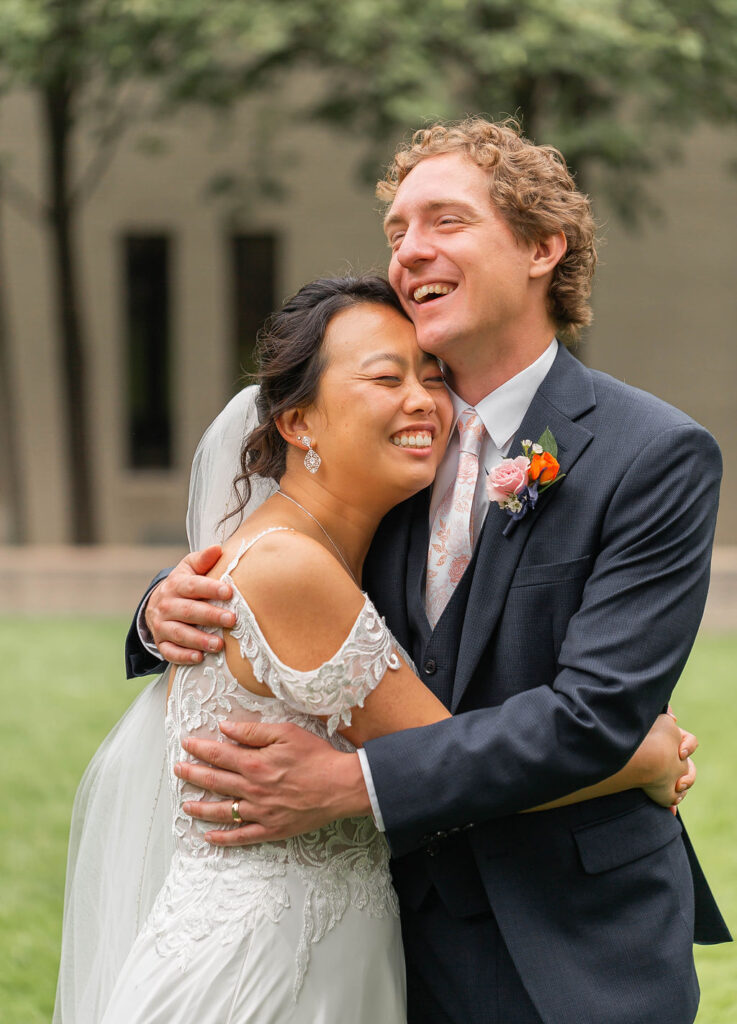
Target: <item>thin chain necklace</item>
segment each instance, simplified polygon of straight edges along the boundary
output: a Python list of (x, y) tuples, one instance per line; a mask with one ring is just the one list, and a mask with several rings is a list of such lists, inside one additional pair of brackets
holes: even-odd
[(312, 519), (322, 532), (337, 554), (340, 560), (355, 583), (360, 587), (356, 578), (337, 544), (334, 541), (327, 531), (319, 521), (311, 512), (295, 499), (285, 493), (278, 487), (275, 493), (280, 495), (294, 504), (299, 508), (311, 519)]

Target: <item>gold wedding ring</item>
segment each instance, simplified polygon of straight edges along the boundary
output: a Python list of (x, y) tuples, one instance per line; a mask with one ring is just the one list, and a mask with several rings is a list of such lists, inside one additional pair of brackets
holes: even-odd
[(231, 811), (232, 819), (235, 824), (239, 825), (243, 823), (243, 820), (240, 815), (239, 810), (239, 800), (234, 800), (232, 804)]

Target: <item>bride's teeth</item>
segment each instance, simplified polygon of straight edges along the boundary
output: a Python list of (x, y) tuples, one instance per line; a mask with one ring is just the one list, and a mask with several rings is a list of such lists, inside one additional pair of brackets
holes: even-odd
[(394, 435), (391, 440), (395, 446), (412, 447), (420, 448), (432, 446), (432, 437), (430, 433), (418, 433), (412, 434)]

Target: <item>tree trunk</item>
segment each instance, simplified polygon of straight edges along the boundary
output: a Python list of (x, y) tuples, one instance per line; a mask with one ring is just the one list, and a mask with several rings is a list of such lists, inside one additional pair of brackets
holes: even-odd
[(46, 129), (47, 165), (49, 192), (49, 219), (53, 242), (55, 294), (61, 349), (67, 429), (67, 451), (72, 507), (72, 536), (75, 543), (92, 543), (96, 540), (91, 477), (86, 381), (87, 373), (78, 272), (74, 239), (74, 216), (77, 209), (71, 200), (69, 186), (69, 156), (72, 116), (73, 90), (67, 77), (63, 73), (56, 76), (43, 87), (40, 94)]
[(0, 457), (4, 484), (9, 494), (8, 503), (10, 517), (9, 530), (9, 542), (19, 544), (25, 540), (25, 508), (18, 436), (18, 424), (15, 398), (16, 392), (12, 375), (7, 307), (7, 290), (2, 248), (3, 239), (2, 224), (3, 197), (2, 188), (2, 173), (0, 169), (0, 446), (2, 450)]

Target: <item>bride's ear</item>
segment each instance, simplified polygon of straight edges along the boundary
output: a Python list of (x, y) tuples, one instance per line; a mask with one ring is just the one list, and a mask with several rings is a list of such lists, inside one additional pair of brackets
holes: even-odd
[(308, 447), (300, 438), (310, 435), (310, 430), (305, 419), (305, 409), (295, 408), (288, 410), (275, 419), (275, 426), (284, 440), (289, 444), (303, 450)]

